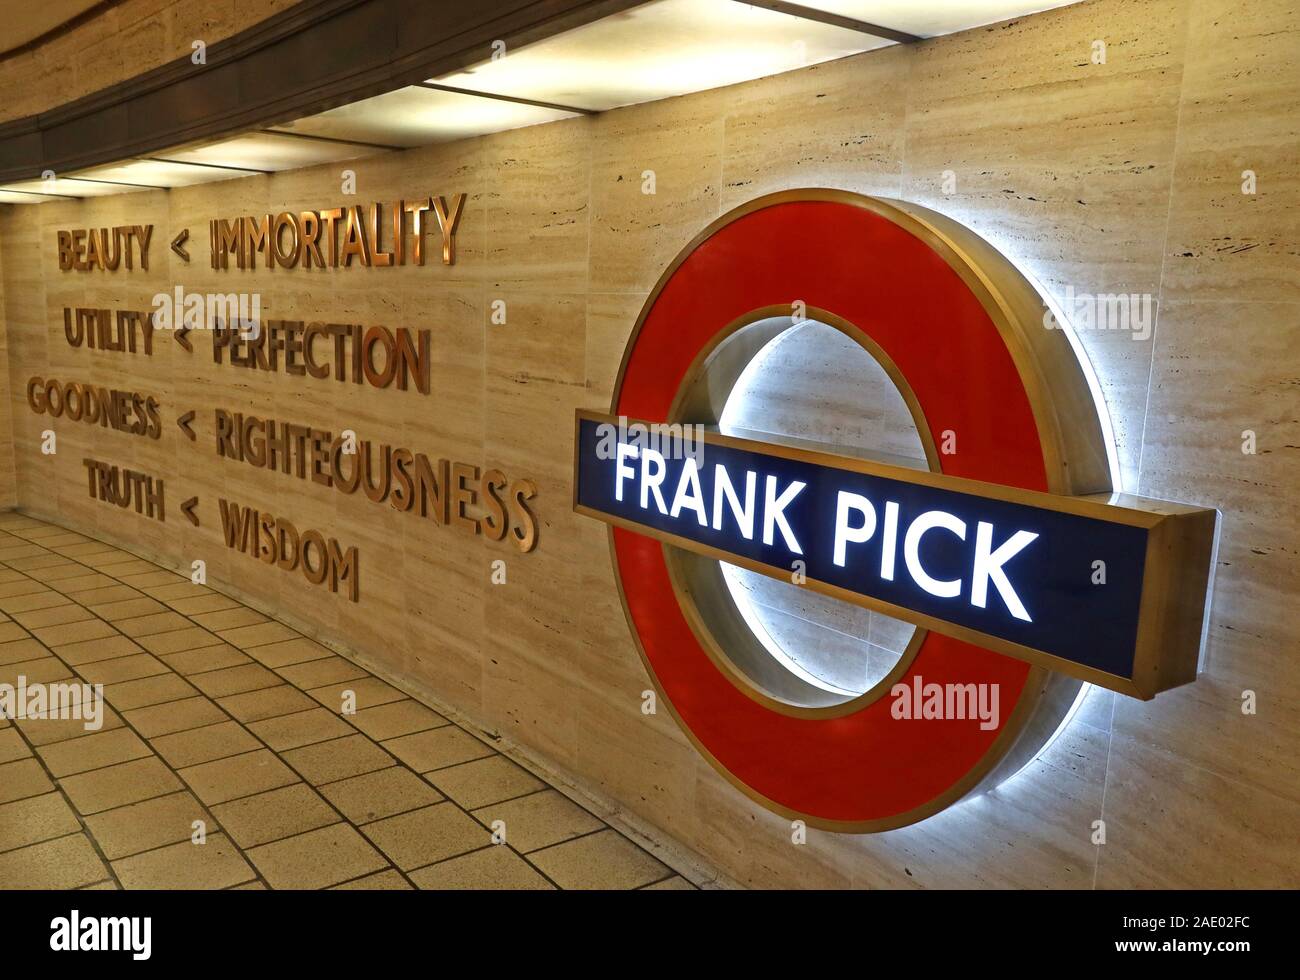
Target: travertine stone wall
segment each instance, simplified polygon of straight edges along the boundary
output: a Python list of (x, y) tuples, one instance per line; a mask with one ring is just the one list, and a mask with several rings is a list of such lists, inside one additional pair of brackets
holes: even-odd
[[(175, 563), (205, 557), (210, 575), (383, 662), (486, 725), (522, 742), (751, 885), (894, 886), (1294, 886), (1300, 879), (1300, 618), (1296, 489), (1300, 484), (1300, 293), (1296, 249), (1300, 207), (1299, 69), (1300, 9), (1288, 0), (1099, 0), (905, 48), (894, 48), (698, 96), (358, 162), (358, 202), (468, 192), (455, 267), (213, 273), (206, 265), (207, 218), (341, 205), (338, 166), (95, 201), (3, 208), (0, 241), (18, 504), (36, 514), (107, 535)], [(646, 294), (677, 251), (722, 211), (768, 191), (817, 184), (918, 201), (972, 225), (1053, 291), (1149, 293), (1159, 312), (1149, 337), (1118, 331), (1082, 333), (1115, 421), (1126, 488), (1222, 508), (1222, 543), (1205, 673), (1197, 683), (1144, 703), (1096, 691), (1070, 729), (1022, 774), (993, 793), (901, 831), (859, 838), (812, 832), (806, 846), (792, 846), (788, 823), (752, 805), (698, 757), (667, 714), (641, 715), (639, 694), (650, 685), (628, 633), (612, 578), (604, 527), (569, 513), (574, 407), (606, 408), (623, 348)], [(163, 336), (153, 358), (70, 349), (61, 336), (63, 305), (140, 306), (177, 284), (194, 291), (260, 290), (266, 315), (432, 328), (435, 362), (432, 396), (213, 366), (204, 336), (191, 356)], [(542, 539), (531, 556), (294, 478), (214, 457), (211, 416), (216, 406), (327, 426), (536, 479)], [(217, 491), (360, 545), (364, 601), (355, 605), (223, 547), (214, 499)], [(159, 393), (165, 433), (158, 442), (59, 421), (57, 455), (41, 456), (38, 437), (49, 422), (26, 407), (23, 386), (37, 373)], [(150, 274), (80, 275), (57, 271), (55, 229), (148, 222), (156, 224)], [(165, 526), (89, 500), (81, 457), (88, 453), (166, 477), (169, 515)], [(189, 226), (194, 262), (186, 266), (165, 250), (168, 238)], [(185, 409), (198, 410), (199, 442), (187, 442), (172, 422)], [(173, 509), (191, 492), (203, 495), (198, 530)], [(488, 584), (492, 559), (508, 560), (508, 585)], [(508, 323), (489, 324), (492, 300), (507, 301)], [(1242, 195), (1243, 170), (1257, 173), (1258, 193)], [(656, 171), (657, 194), (640, 193), (644, 170)], [(1242, 431), (1256, 433), (1258, 453), (1242, 454)], [(1096, 819), (1106, 821), (1106, 845), (1090, 843)], [(1256, 692), (1258, 713), (1242, 714), (1244, 691)], [(1106, 42), (1106, 63), (1091, 62), (1095, 39)]]

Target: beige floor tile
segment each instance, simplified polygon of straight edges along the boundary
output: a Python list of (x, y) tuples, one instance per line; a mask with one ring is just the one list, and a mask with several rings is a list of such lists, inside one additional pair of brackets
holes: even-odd
[(563, 843), (529, 854), (529, 860), (563, 889), (624, 889), (637, 888), (665, 878), (672, 872), (659, 861), (614, 830), (607, 830)]
[(171, 654), (220, 644), (221, 640), (216, 635), (196, 626), (188, 626), (175, 630), (139, 637), (140, 645), (156, 655)]
[(201, 586), (185, 580), (178, 581), (172, 580), (160, 585), (148, 586), (141, 590), (150, 597), (169, 603), (170, 600), (214, 595), (214, 591), (205, 586)]
[(0, 599), (0, 608), (12, 617), (17, 613), (29, 610), (45, 609), (64, 605), (69, 602), (68, 598), (60, 593), (50, 590), (41, 592)]
[(0, 682), (16, 686), (19, 677), (24, 677), (29, 684), (37, 682), (45, 683), (72, 678), (73, 672), (63, 662), (52, 656), (48, 656), (34, 660), (8, 665), (0, 669)]
[(46, 550), (35, 545), (27, 544), (19, 544), (6, 547), (0, 547), (0, 561), (12, 560), (25, 557), (48, 554)]
[(146, 757), (152, 754), (148, 746), (128, 728), (123, 727), (106, 731), (101, 731), (70, 741), (58, 742), (38, 748), (38, 753), (54, 776), (59, 778)]
[(282, 754), (283, 760), (316, 786), (394, 765), (394, 760), (389, 754), (364, 735), (356, 734), (287, 751)]
[(287, 681), (303, 689), (308, 689), (369, 676), (368, 672), (350, 661), (338, 656), (332, 656), (308, 662), (279, 668), (277, 672)]
[(163, 599), (165, 604), (186, 616), (234, 608), (240, 605), (238, 601), (217, 593), (210, 592), (203, 595), (189, 595)]
[(72, 889), (101, 880), (108, 875), (108, 870), (99, 858), (85, 833), (76, 833), (0, 855), (0, 880), (6, 883), (5, 887), (20, 889)]
[(32, 753), (16, 728), (10, 727), (0, 731), (0, 763), (5, 763), (25, 758), (30, 758)]
[(40, 762), (34, 758), (27, 758), (0, 764), (0, 804), (40, 795), (51, 791), (54, 787)]
[(588, 834), (604, 826), (603, 822), (555, 790), (549, 789), (520, 798), (474, 810), (473, 817), (492, 827), (497, 820), (505, 824), (506, 841), (517, 850), (525, 853)]
[(544, 787), (545, 783), (504, 756), (494, 755), (432, 772), (425, 777), (449, 797), (467, 809), (473, 809), (534, 792)]
[(249, 723), (248, 728), (274, 750), (279, 752), (352, 734), (355, 730), (338, 716), (324, 708), (317, 706), (307, 710)]
[(91, 814), (162, 795), (182, 788), (180, 781), (158, 758), (148, 757), (115, 765), (85, 773), (61, 778), (60, 785), (78, 811), (84, 815)]
[(185, 791), (175, 793), (91, 815), (85, 818), (85, 824), (109, 861), (170, 844), (190, 840), (195, 830), (194, 821), (203, 821), (208, 834), (217, 828), (209, 815), (193, 795)]
[(10, 642), (23, 639), (28, 638), (29, 634), (21, 625), (14, 622), (0, 622), (0, 642)]
[(408, 870), (419, 867), (479, 848), (491, 842), (490, 832), (450, 802), (445, 802), (367, 824), (360, 829), (401, 869)]
[(388, 870), (331, 887), (335, 890), (411, 890), (412, 886), (396, 870)]
[(210, 697), (217, 698), (258, 690), (283, 684), (283, 680), (276, 674), (259, 664), (251, 663), (192, 675), (191, 682)]
[(197, 624), (210, 631), (214, 632), (269, 622), (268, 618), (255, 610), (239, 605), (234, 608), (226, 610), (192, 615), (190, 618)]
[(112, 622), (160, 613), (169, 611), (164, 605), (156, 600), (142, 596), (141, 597), (95, 604), (90, 607), (96, 615), (107, 621)]
[(354, 828), (342, 823), (251, 849), (248, 856), (272, 888), (320, 888), (350, 880), (387, 867), (389, 863)]
[(245, 650), (272, 643), (291, 640), (300, 636), (297, 632), (278, 622), (265, 622), (260, 624), (243, 626), (231, 629), (216, 630), (222, 639), (230, 644)]
[(355, 715), (348, 717), (351, 723), (374, 739), (381, 740), (392, 738), (449, 724), (447, 719), (413, 699), (407, 699), (357, 711)]
[(59, 589), (71, 598), (83, 604), (90, 602), (103, 602), (129, 598), (141, 595), (138, 591), (118, 583), (112, 578), (101, 573), (94, 572), (60, 582)]
[(30, 577), (49, 584), (81, 576), (87, 573), (87, 567), (72, 559), (64, 558), (63, 559), (43, 565), (38, 568), (26, 570), (26, 574)]
[(78, 666), (78, 672), (90, 683), (112, 684), (121, 681), (127, 681), (161, 674), (169, 672), (169, 668), (154, 656), (145, 653), (105, 660), (101, 660)]
[(188, 628), (191, 624), (186, 618), (173, 611), (166, 611), (158, 613), (119, 620), (113, 623), (119, 631), (126, 635), (138, 638)]
[(441, 728), (399, 737), (382, 743), (386, 749), (417, 771), (422, 773), (493, 755), (494, 751), (482, 742), (455, 726), (446, 726)]
[(213, 807), (213, 814), (233, 840), (246, 849), (340, 822), (341, 817), (312, 788), (301, 782)]
[(62, 548), (60, 553), (66, 556), (73, 557), (81, 564), (88, 567), (91, 560), (96, 560), (100, 556), (117, 550), (112, 546), (100, 541), (89, 541), (82, 544)]
[(39, 658), (48, 654), (50, 651), (31, 636), (0, 643), (0, 666)]
[(332, 651), (321, 645), (303, 637), (286, 640), (252, 648), (248, 652), (250, 656), (267, 666), (273, 668), (334, 656)]
[[(90, 734), (76, 721), (19, 725), (41, 749), (41, 760), (32, 759), (18, 729), (0, 729), (0, 791), (35, 793), (0, 806), (0, 852), (7, 823), (25, 826), (12, 850), (0, 854), (0, 866), (38, 848), (49, 849), (52, 887), (116, 886), (82, 833), (75, 812), (45, 778), (41, 762), (47, 762), (127, 887), (182, 888), (261, 887), (252, 864), (276, 887), (410, 888), (384, 855), (424, 888), (545, 888), (553, 886), (530, 862), (547, 863), (582, 886), (634, 887), (682, 881), (659, 862), (487, 744), (346, 658), (231, 599), (126, 553), (95, 544), (85, 559), (101, 575), (47, 553), (31, 556), (26, 578), (0, 580), (0, 666), (26, 669), (33, 679), (68, 662), (90, 681), (107, 684), (107, 697), (149, 741), (143, 742), (107, 707), (104, 730)], [(491, 846), (486, 822), (504, 820), (510, 846)], [(190, 843), (195, 820), (205, 821), (208, 844)], [(472, 817), (442, 797), (443, 792), (463, 806), (480, 808)], [(345, 691), (354, 696), (356, 711), (343, 715)], [(395, 764), (390, 751), (425, 776)], [(87, 546), (73, 534), (70, 549)], [(191, 786), (188, 791), (164, 760)]]
[(137, 558), (126, 562), (107, 564), (100, 570), (136, 587), (147, 587), (185, 580), (172, 573), (159, 570), (157, 565)]
[(255, 874), (229, 839), (220, 834), (209, 835), (203, 845), (186, 841), (114, 861), (112, 866), (125, 888), (176, 890), (217, 889), (235, 885), (253, 878)]
[(211, 725), (153, 738), (151, 743), (155, 751), (173, 768), (179, 769), (261, 749), (261, 743), (235, 721), (225, 721)]
[(263, 749), (182, 769), (178, 773), (205, 804), (212, 805), (251, 795), (298, 781), (298, 777), (271, 752)]
[(24, 576), (11, 581), (0, 583), (0, 598), (5, 599), (22, 595), (41, 594), (50, 590), (42, 583)]
[(120, 635), (116, 635), (60, 645), (53, 647), (55, 654), (68, 663), (75, 666), (113, 659), (143, 652), (141, 647), (130, 638)]
[(362, 824), (437, 803), (444, 799), (440, 793), (405, 767), (392, 766), (322, 786), (320, 791), (340, 812), (355, 824)]
[(81, 828), (76, 815), (58, 792), (51, 792), (41, 795), (0, 805), (0, 852), (5, 851), (68, 834)]
[(33, 631), (33, 635), (43, 643), (51, 648), (68, 644), (117, 635), (118, 631), (110, 624), (97, 619), (42, 628)]
[(544, 876), (506, 846), (488, 846), (476, 851), (410, 872), (409, 877), (420, 889), (429, 890), (475, 889), (482, 890), (546, 890), (555, 888)]
[(678, 875), (674, 876), (645, 886), (643, 886), (643, 890), (697, 890), (695, 885), (686, 879)]
[(124, 712), (126, 718), (146, 739), (226, 721), (230, 719), (214, 702), (202, 697), (196, 697), (180, 701), (146, 707)]
[(106, 549), (102, 549), (79, 557), (81, 563), (96, 569), (101, 569), (139, 560), (132, 555), (119, 549), (110, 547)]
[(290, 685), (279, 686), (227, 697), (220, 699), (218, 703), (233, 716), (243, 722), (247, 723), (305, 710), (314, 706), (310, 698)]
[(308, 691), (310, 695), (332, 710), (342, 711), (346, 694), (357, 712), (370, 707), (405, 699), (407, 695), (376, 678), (367, 677), (324, 686)]
[[(86, 729), (86, 720), (67, 717), (66, 719), (46, 719), (22, 720), (17, 723), (25, 738), (34, 745), (39, 746), (70, 739), (85, 737), (94, 733)], [(124, 723), (121, 718), (111, 707), (104, 706), (98, 732), (122, 727)]]
[(13, 620), (21, 624), (24, 628), (31, 629), (84, 621), (95, 618), (92, 612), (79, 605), (70, 602), (65, 604), (43, 609), (16, 613), (12, 615)]
[(199, 673), (245, 664), (253, 662), (246, 655), (226, 643), (160, 656), (174, 670), (184, 675)]
[(186, 699), (198, 695), (198, 691), (180, 676), (171, 672), (144, 678), (110, 684), (105, 691), (105, 698), (121, 711)]

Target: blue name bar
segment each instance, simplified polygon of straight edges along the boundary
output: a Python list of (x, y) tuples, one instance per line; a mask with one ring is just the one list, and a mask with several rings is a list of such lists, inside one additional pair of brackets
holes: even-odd
[(669, 543), (788, 580), (800, 569), (815, 589), (1035, 662), (1077, 664), (1079, 677), (1133, 681), (1152, 515), (1102, 503), (944, 477), (937, 474), (709, 434), (701, 441), (671, 426), (666, 432), (580, 413), (576, 438), (575, 510), (606, 522), (653, 535)]

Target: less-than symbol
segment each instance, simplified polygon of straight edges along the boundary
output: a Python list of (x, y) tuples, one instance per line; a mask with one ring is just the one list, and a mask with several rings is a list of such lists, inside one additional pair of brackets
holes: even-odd
[(182, 247), (188, 236), (188, 228), (182, 230), (170, 243), (171, 250), (186, 262), (191, 261), (188, 252)]
[(191, 441), (196, 441), (196, 434), (190, 426), (195, 416), (195, 411), (191, 410), (178, 417), (176, 421), (178, 425), (186, 434)]
[(180, 345), (190, 353), (193, 349), (191, 342), (186, 338), (191, 329), (189, 326), (182, 326), (174, 331), (175, 338)]
[(195, 527), (199, 526), (200, 522), (198, 516), (193, 512), (198, 502), (198, 497), (195, 496), (188, 499), (181, 504), (181, 510)]

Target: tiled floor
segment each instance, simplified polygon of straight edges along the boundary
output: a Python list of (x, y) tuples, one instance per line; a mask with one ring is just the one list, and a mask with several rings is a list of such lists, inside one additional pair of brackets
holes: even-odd
[[(100, 541), (17, 514), (0, 513), (0, 684), (66, 682), (104, 685), (103, 727), (87, 732), (82, 719), (0, 719), (0, 888), (688, 888), (692, 886), (636, 844), (489, 745), (341, 656), (224, 595)], [(344, 713), (345, 691), (355, 694), (355, 713)], [(492, 843), (494, 825), (505, 829), (505, 843)]]

